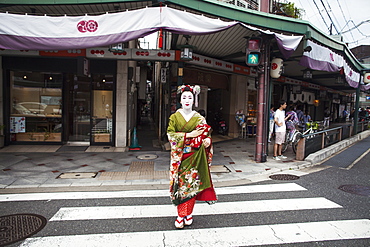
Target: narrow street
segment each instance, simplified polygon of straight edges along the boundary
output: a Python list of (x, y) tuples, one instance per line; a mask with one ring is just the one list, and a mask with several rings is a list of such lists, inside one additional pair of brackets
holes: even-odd
[[(369, 193), (368, 175), (370, 171), (368, 164), (369, 152), (349, 167), (339, 167), (332, 165), (327, 165), (330, 159), (317, 166), (300, 170), (295, 173), (300, 174), (299, 179), (291, 181), (282, 181), (267, 179), (261, 182), (238, 186), (216, 188), (219, 200), (214, 206), (197, 202), (194, 212), (194, 224), (182, 230), (176, 230), (173, 225), (176, 213), (175, 207), (171, 205), (167, 190), (154, 190), (82, 192), (61, 192), (18, 194), (0, 194), (0, 203), (2, 214), (7, 215), (23, 213), (32, 213), (44, 216), (47, 220), (47, 224), (41, 231), (24, 241), (20, 241), (8, 246), (181, 246), (256, 246), (260, 245), (283, 246), (311, 246), (315, 245), (334, 246), (368, 246), (370, 242)], [(370, 147), (368, 138), (352, 146), (357, 148)], [(340, 157), (340, 153), (332, 158)]]

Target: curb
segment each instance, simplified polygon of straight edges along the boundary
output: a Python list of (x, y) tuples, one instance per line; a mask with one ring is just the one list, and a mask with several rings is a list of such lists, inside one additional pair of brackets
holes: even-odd
[(310, 162), (313, 166), (320, 163), (334, 154), (344, 150), (357, 142), (370, 136), (370, 130), (366, 130), (356, 135), (339, 142), (332, 145), (307, 156), (304, 161)]

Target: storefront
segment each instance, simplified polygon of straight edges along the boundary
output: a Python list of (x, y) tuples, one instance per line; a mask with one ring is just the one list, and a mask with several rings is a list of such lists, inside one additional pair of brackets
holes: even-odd
[(3, 56), (2, 61), (4, 77), (4, 122), (9, 123), (9, 131), (5, 138), (7, 144), (38, 143), (63, 143), (76, 142), (88, 145), (114, 145), (114, 122), (115, 101), (114, 90), (116, 86), (115, 79), (116, 61), (103, 61), (105, 62), (91, 60), (90, 65), (94, 73), (90, 75), (83, 75), (80, 70), (81, 58), (48, 58)]

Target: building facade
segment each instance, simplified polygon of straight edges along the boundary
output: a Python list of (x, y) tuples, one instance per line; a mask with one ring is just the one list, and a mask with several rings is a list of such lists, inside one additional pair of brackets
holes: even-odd
[[(242, 128), (235, 118), (237, 112), (246, 115), (245, 123), (249, 126), (247, 134), (256, 135), (256, 145), (264, 145), (255, 156), (262, 156), (268, 140), (262, 136), (266, 131), (269, 108), (281, 98), (309, 110), (316, 120), (323, 118), (323, 108), (330, 107), (333, 113), (333, 119), (339, 118), (340, 109), (353, 102), (352, 94), (356, 89), (356, 79), (358, 85), (362, 67), (343, 44), (330, 38), (304, 21), (249, 10), (243, 6), (227, 4), (222, 1), (110, 1), (96, 5), (86, 1), (76, 1), (70, 14), (81, 16), (87, 13), (102, 13), (102, 18), (115, 17), (104, 13), (110, 11), (120, 14), (126, 8), (133, 19), (141, 17), (134, 10), (145, 10), (147, 6), (151, 6), (148, 11), (162, 10), (163, 2), (173, 11), (181, 10), (178, 15), (189, 22), (178, 27), (154, 26), (150, 28), (159, 31), (158, 49), (141, 49), (136, 36), (132, 40), (126, 37), (135, 30), (135, 22), (131, 23), (133, 29), (114, 39), (104, 41), (105, 46), (93, 47), (72, 47), (64, 50), (44, 49), (10, 49), (3, 37), (0, 42), (3, 48), (0, 52), (2, 73), (2, 121), (5, 125), (5, 145), (24, 143), (63, 143), (73, 142), (91, 145), (106, 145), (125, 147), (130, 145), (133, 129), (137, 126), (142, 114), (149, 114), (154, 121), (159, 142), (166, 142), (165, 133), (168, 116), (177, 108), (175, 88), (182, 84), (200, 84), (202, 88), (199, 108), (206, 111), (208, 121), (217, 129), (217, 120), (222, 116), (228, 127), (228, 136), (238, 137)], [(68, 10), (62, 5), (55, 7), (52, 1), (47, 1), (42, 5), (3, 5), (1, 11), (32, 13), (37, 16), (51, 13), (52, 8), (61, 16)], [(245, 65), (246, 37), (262, 37), (263, 43), (261, 50), (262, 61), (259, 66), (249, 67)], [(274, 56), (284, 58), (284, 73), (279, 79), (270, 77), (271, 61)], [(315, 55), (317, 51), (339, 59), (329, 70), (322, 70)], [(186, 60), (181, 59), (181, 48), (187, 45), (194, 47), (192, 59)], [(193, 29), (217, 23), (218, 27), (207, 31), (193, 31), (184, 26), (193, 24)], [(315, 74), (312, 78), (303, 78), (302, 72), (306, 68)], [(202, 19), (202, 24), (194, 25), (196, 19)], [(151, 21), (148, 15), (142, 15), (143, 19)], [(295, 43), (294, 47), (287, 47), (287, 43)], [(49, 9), (50, 13), (42, 13), (43, 9)], [(313, 52), (308, 51), (307, 47), (313, 47)], [(101, 26), (94, 25), (92, 31)], [(153, 31), (142, 31), (143, 35)], [(46, 47), (53, 47), (52, 42)], [(265, 13), (270, 9), (264, 7)], [(343, 82), (338, 83), (339, 76)], [(288, 42), (289, 37), (295, 39)]]

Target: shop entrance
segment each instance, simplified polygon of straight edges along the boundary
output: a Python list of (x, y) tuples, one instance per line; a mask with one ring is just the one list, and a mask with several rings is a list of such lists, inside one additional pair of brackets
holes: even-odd
[(96, 144), (97, 145), (112, 145), (113, 139), (113, 100), (114, 77), (115, 76), (107, 74), (101, 75), (97, 74), (90, 77), (85, 76), (67, 75), (67, 90), (65, 90), (66, 113), (65, 116), (66, 120), (65, 129), (65, 140), (71, 145), (87, 146)]
[(68, 79), (68, 88), (66, 96), (67, 108), (66, 110), (67, 114), (67, 126), (65, 126), (67, 141), (74, 144), (89, 145), (90, 143), (91, 117), (91, 78), (83, 76), (70, 75)]

